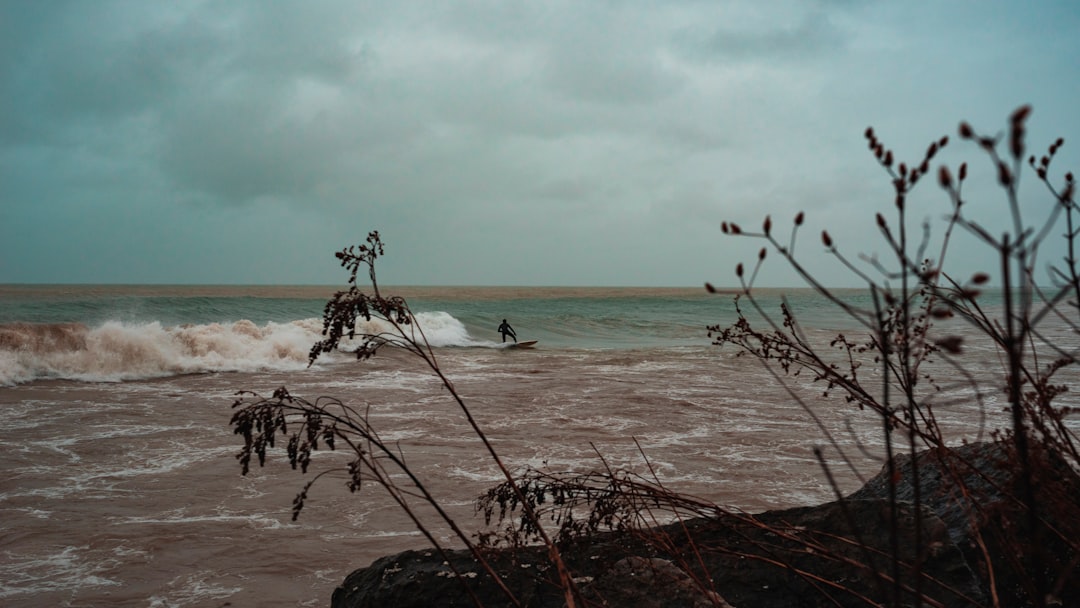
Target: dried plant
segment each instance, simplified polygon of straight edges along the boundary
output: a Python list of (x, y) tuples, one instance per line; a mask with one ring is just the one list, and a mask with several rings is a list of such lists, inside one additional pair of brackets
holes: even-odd
[[(927, 254), (932, 241), (930, 224), (924, 224), (919, 238), (912, 237), (908, 212), (909, 196), (931, 175), (934, 156), (950, 142), (947, 136), (931, 142), (922, 158), (911, 166), (899, 162), (871, 128), (865, 134), (870, 151), (891, 180), (895, 197), (893, 218), (878, 213), (876, 223), (885, 244), (886, 259), (865, 255), (854, 261), (826, 229), (820, 237), (826, 251), (868, 289), (873, 306), (860, 308), (817, 280), (796, 255), (797, 235), (806, 217), (797, 213), (787, 241), (779, 240), (767, 216), (760, 231), (750, 232), (733, 223), (724, 223), (723, 232), (766, 241), (751, 272), (740, 263), (736, 268), (742, 295), (763, 321), (755, 326), (739, 307), (738, 321), (730, 327), (709, 327), (716, 344), (731, 345), (763, 362), (781, 381), (805, 374), (812, 383), (823, 384), (825, 397), (838, 393), (849, 402), (878, 414), (884, 441), (887, 479), (897, 479), (897, 453), (904, 451), (911, 455), (915, 518), (923, 501), (916, 451), (944, 449), (951, 440), (936, 422), (935, 405), (942, 386), (928, 368), (941, 361), (950, 377), (970, 384), (975, 398), (982, 399), (984, 378), (972, 369), (961, 335), (937, 329), (940, 322), (962, 320), (997, 349), (1002, 365), (999, 388), (1007, 397), (1012, 426), (993, 430), (993, 437), (1013, 446), (1006, 464), (1020, 482), (1015, 495), (1025, 516), (1005, 550), (1019, 557), (1007, 566), (1018, 570), (1026, 588), (1011, 594), (1005, 605), (1044, 605), (1057, 602), (1061, 581), (1074, 575), (1075, 562), (1062, 564), (1046, 555), (1047, 537), (1055, 534), (1058, 545), (1077, 551), (1077, 541), (1048, 528), (1046, 514), (1069, 507), (1070, 498), (1040, 493), (1035, 483), (1044, 460), (1035, 455), (1049, 453), (1075, 465), (1080, 461), (1074, 435), (1064, 420), (1073, 410), (1055, 403), (1068, 386), (1057, 380), (1061, 371), (1076, 364), (1077, 347), (1041, 333), (1042, 323), (1051, 317), (1077, 333), (1080, 292), (1075, 249), (1077, 234), (1074, 177), (1068, 172), (1059, 188), (1050, 181), (1051, 164), (1063, 141), (1057, 139), (1042, 158), (1026, 160), (1050, 194), (1051, 211), (1039, 225), (1026, 223), (1019, 197), (1019, 184), (1025, 161), (1025, 125), (1031, 109), (1025, 105), (1010, 116), (1006, 152), (999, 151), (1003, 139), (980, 134), (966, 122), (959, 126), (960, 139), (974, 141), (990, 161), (1004, 194), (1011, 228), (997, 238), (968, 212), (963, 190), (968, 170), (965, 162), (955, 172), (945, 164), (936, 168), (937, 182), (951, 202), (935, 258)], [(755, 298), (754, 282), (771, 248), (811, 287), (855, 321), (866, 338), (854, 340), (844, 334), (824, 343), (809, 337), (786, 301), (776, 319)], [(951, 275), (945, 261), (957, 228), (971, 234), (997, 259), (1001, 306), (987, 306), (983, 291), (991, 276), (980, 272), (967, 279)], [(895, 556), (889, 574), (893, 582), (891, 605), (927, 601), (917, 561), (908, 572)], [(1062, 264), (1052, 264), (1042, 281), (1036, 274), (1040, 250), (1063, 218), (1067, 255)], [(901, 506), (894, 483), (889, 485), (893, 523)], [(797, 382), (788, 385), (808, 413), (813, 411)], [(833, 447), (849, 468), (854, 465), (831, 436)], [(916, 518), (916, 547), (927, 544), (919, 535), (925, 525)], [(992, 573), (1003, 566), (987, 557), (984, 567)], [(891, 553), (900, 554), (895, 526)], [(901, 581), (911, 581), (907, 591)]]
[[(417, 496), (436, 510), (440, 518), (469, 550), (514, 605), (521, 605), (470, 538), (445, 511), (397, 450), (381, 441), (365, 415), (336, 399), (324, 397), (312, 402), (291, 396), (285, 388), (280, 388), (268, 400), (249, 392), (240, 393), (231, 422), (235, 433), (243, 437), (245, 445), (237, 457), (245, 475), (249, 470), (253, 454), (263, 466), (268, 448), (273, 448), (277, 432), (288, 437), (286, 452), (292, 468), (307, 473), (312, 452), (323, 446), (333, 451), (341, 443), (354, 457), (346, 469), (351, 493), (372, 482), (385, 489), (432, 545), (445, 555), (445, 548), (436, 540), (408, 500)], [(438, 377), (503, 475), (506, 486), (517, 496), (534, 533), (546, 546), (567, 606), (580, 605), (579, 593), (555, 544), (548, 538), (538, 517), (530, 509), (522, 491), (478, 424), (449, 378), (445, 376), (423, 332), (403, 297), (383, 295), (378, 284), (374, 263), (385, 251), (377, 231), (369, 233), (365, 244), (344, 249), (335, 255), (349, 272), (349, 290), (336, 292), (323, 311), (323, 337), (311, 350), (308, 363), (314, 363), (322, 354), (336, 351), (346, 340), (359, 342), (354, 351), (358, 359), (367, 359), (387, 345), (415, 355)], [(293, 519), (298, 518), (311, 486), (334, 469), (320, 471), (298, 494), (293, 504)], [(405, 488), (393, 481), (389, 467), (406, 474), (411, 485)], [(357, 274), (366, 268), (372, 292), (363, 291), (357, 283)], [(480, 606), (465, 577), (457, 576), (475, 603)], [(378, 331), (360, 324), (380, 321)]]

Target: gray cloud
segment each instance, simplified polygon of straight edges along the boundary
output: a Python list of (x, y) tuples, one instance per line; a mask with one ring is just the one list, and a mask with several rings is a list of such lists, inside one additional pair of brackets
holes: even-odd
[(702, 24), (687, 30), (680, 36), (681, 48), (685, 49), (689, 57), (709, 61), (732, 61), (766, 63), (777, 60), (802, 62), (843, 50), (851, 36), (834, 24), (829, 13), (821, 10), (814, 10), (803, 14), (795, 13), (788, 18), (778, 22), (769, 16), (765, 25), (759, 29), (748, 29), (725, 21), (718, 24)]
[[(401, 282), (590, 282), (694, 284), (713, 273), (710, 260), (735, 254), (742, 243), (718, 242), (718, 223), (729, 218), (755, 225), (767, 211), (780, 219), (802, 208), (831, 224), (845, 221), (870, 198), (888, 199), (888, 184), (866, 154), (861, 131), (878, 124), (899, 152), (913, 155), (962, 117), (998, 122), (1022, 101), (1061, 119), (1064, 136), (1077, 127), (1068, 105), (1080, 85), (1065, 77), (1079, 44), (1068, 33), (1077, 20), (1069, 5), (1046, 3), (1040, 10), (1016, 11), (1006, 4), (988, 6), (969, 26), (964, 3), (945, 2), (916, 6), (842, 1), (762, 5), (749, 2), (516, 3), (244, 2), (152, 3), (104, 0), (100, 2), (7, 3), (0, 9), (0, 232), (0, 258), (11, 260), (39, 251), (99, 250), (92, 281), (133, 280), (157, 259), (168, 259), (182, 279), (310, 282), (326, 266), (326, 254), (376, 228), (401, 242), (407, 258), (392, 262)], [(177, 253), (202, 234), (230, 243), (212, 277), (200, 279), (198, 263), (181, 269)], [(55, 260), (36, 265), (0, 267), (0, 281), (68, 277)], [(44, 225), (47, 217), (79, 217), (84, 232), (76, 238)], [(290, 251), (272, 247), (262, 232), (296, 229)], [(639, 252), (633, 242), (669, 238), (658, 261)], [(994, 53), (981, 42), (1019, 31)], [(141, 259), (138, 272), (121, 260)], [(275, 260), (260, 271), (258, 258)]]

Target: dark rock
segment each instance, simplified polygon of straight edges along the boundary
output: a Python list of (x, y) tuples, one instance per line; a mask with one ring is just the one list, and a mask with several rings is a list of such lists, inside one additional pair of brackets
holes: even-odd
[(688, 606), (694, 608), (732, 608), (717, 592), (704, 588), (700, 581), (696, 581), (685, 571), (670, 561), (658, 558), (646, 558), (638, 556), (630, 556), (617, 562), (594, 582), (583, 585), (584, 598), (596, 605), (617, 607), (630, 606), (637, 608), (665, 608), (669, 606)]
[[(1028, 529), (1012, 453), (1002, 444), (977, 444), (956, 449), (921, 453), (913, 464), (910, 457), (896, 459), (896, 504), (889, 503), (889, 477), (886, 470), (844, 500), (816, 506), (750, 515), (733, 513), (625, 534), (607, 533), (579, 539), (561, 551), (586, 605), (692, 608), (729, 605), (739, 608), (786, 608), (885, 605), (915, 606), (914, 589), (944, 606), (990, 606), (996, 593), (1003, 606), (1029, 606), (1035, 568), (1044, 573), (1044, 586), (1067, 606), (1080, 605), (1080, 577), (1072, 576), (1079, 555), (1068, 539), (1080, 539), (1080, 479), (1064, 461), (1037, 454), (1032, 467), (1041, 516), (1057, 533), (1041, 532), (1036, 542)], [(407, 552), (381, 559), (349, 575), (332, 597), (335, 608), (394, 607), (507, 606), (514, 604), (468, 551)], [(494, 571), (523, 607), (560, 608), (566, 603), (542, 546), (485, 553)], [(1016, 548), (1038, 549), (1039, 559), (1017, 558)], [(914, 469), (919, 470), (920, 509), (914, 508)], [(894, 567), (893, 546), (902, 566)]]
[[(923, 451), (913, 460), (909, 455), (896, 458), (896, 499), (911, 504), (915, 499), (915, 479), (919, 481), (920, 502), (944, 521), (953, 543), (964, 552), (966, 561), (978, 572), (984, 592), (989, 596), (991, 573), (996, 593), (1002, 606), (1030, 606), (1037, 586), (1047, 591), (1049, 604), (1080, 607), (1080, 577), (1076, 576), (1080, 554), (1075, 547), (1080, 535), (1080, 478), (1069, 464), (1056, 454), (1036, 449), (1030, 455), (1030, 483), (1038, 517), (1045, 522), (1032, 528), (1026, 507), (1024, 477), (1017, 474), (1019, 460), (1012, 443), (989, 442), (967, 445), (956, 449)], [(848, 498), (854, 499), (888, 499), (888, 472), (884, 470)]]

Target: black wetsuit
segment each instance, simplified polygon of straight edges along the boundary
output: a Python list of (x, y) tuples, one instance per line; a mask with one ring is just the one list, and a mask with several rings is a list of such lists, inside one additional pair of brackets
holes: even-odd
[(508, 334), (513, 338), (515, 343), (517, 342), (516, 338), (516, 334), (510, 325), (504, 319), (497, 331), (502, 334), (502, 340), (504, 343)]

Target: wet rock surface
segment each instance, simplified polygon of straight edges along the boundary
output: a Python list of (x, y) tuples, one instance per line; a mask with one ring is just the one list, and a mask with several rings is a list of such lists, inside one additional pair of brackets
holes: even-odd
[[(887, 469), (844, 500), (816, 506), (746, 515), (731, 514), (650, 529), (648, 535), (604, 533), (577, 541), (561, 551), (586, 605), (605, 606), (675, 607), (730, 606), (738, 608), (894, 605), (915, 605), (915, 590), (945, 606), (987, 606), (996, 594), (1005, 606), (1028, 606), (1035, 567), (1045, 573), (1044, 586), (1061, 605), (1080, 605), (1080, 576), (1075, 576), (1077, 552), (1066, 539), (1080, 538), (1080, 480), (1068, 465), (1044, 454), (1033, 459), (1033, 478), (1043, 520), (1061, 535), (1039, 533), (1037, 562), (1016, 558), (1016, 546), (1032, 546), (1026, 513), (1016, 498), (1023, 490), (1007, 445), (986, 443), (922, 454), (914, 461), (898, 457), (894, 471), (896, 504), (891, 503)], [(505, 592), (468, 551), (438, 552), (426, 549), (384, 557), (348, 576), (332, 597), (334, 608), (488, 606), (513, 606)], [(560, 608), (566, 602), (543, 547), (527, 547), (514, 550), (490, 550), (484, 556), (521, 606)], [(920, 509), (914, 509), (915, 470), (919, 470)], [(894, 546), (903, 564), (897, 568), (891, 558)], [(911, 564), (921, 564), (917, 577)]]

